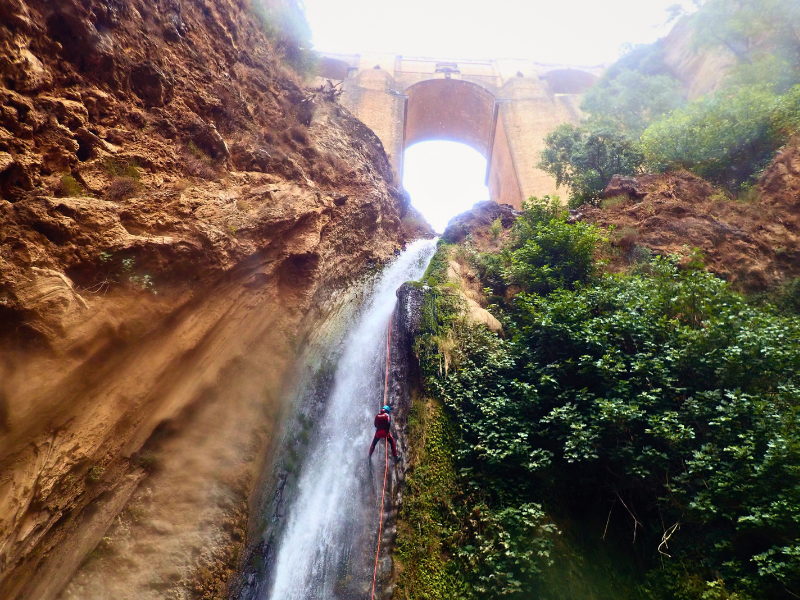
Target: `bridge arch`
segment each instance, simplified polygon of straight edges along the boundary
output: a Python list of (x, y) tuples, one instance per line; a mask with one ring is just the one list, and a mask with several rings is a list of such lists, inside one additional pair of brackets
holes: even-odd
[(555, 180), (538, 166), (547, 135), (562, 123), (579, 123), (583, 117), (580, 107), (582, 93), (603, 73), (604, 68), (546, 64), (514, 59), (461, 59), (408, 56), (395, 54), (365, 53), (361, 54), (328, 54), (324, 72), (326, 77), (342, 82), (342, 104), (372, 129), (383, 143), (397, 184), (402, 181), (405, 149), (416, 142), (437, 139), (462, 142), (476, 149), (487, 158), (487, 183), (493, 200), (519, 207), (523, 198), (558, 193)]
[(488, 160), (491, 149), (495, 104), (495, 99), (492, 94), (476, 84), (464, 81), (449, 79), (433, 79), (414, 84), (406, 90), (407, 101), (405, 118), (404, 149), (419, 142), (437, 140), (465, 143), (477, 150)]
[(405, 91), (406, 103), (404, 112), (403, 151), (410, 146), (420, 142), (438, 140), (464, 143), (481, 153), (487, 160), (486, 182), (492, 199), (498, 202), (520, 207), (522, 196), (509, 145), (502, 123), (498, 118), (498, 104), (495, 96), (481, 85), (467, 81), (448, 78), (438, 78), (421, 81), (410, 86)]

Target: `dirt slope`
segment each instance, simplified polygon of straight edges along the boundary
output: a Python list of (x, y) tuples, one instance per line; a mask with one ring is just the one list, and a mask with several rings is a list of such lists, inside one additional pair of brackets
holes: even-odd
[(636, 179), (614, 178), (605, 195), (619, 199), (616, 205), (601, 209), (584, 206), (572, 218), (593, 222), (603, 227), (616, 226), (611, 241), (620, 249), (619, 264), (624, 266), (639, 256), (637, 248), (646, 248), (657, 254), (684, 253), (698, 247), (705, 255), (705, 261), (709, 269), (746, 291), (760, 291), (800, 275), (800, 150), (796, 141), (779, 153), (762, 177), (749, 202), (736, 201), (701, 179), (687, 173), (672, 173), (646, 176)]
[[(242, 535), (247, 493), (281, 411), (280, 393), (307, 330), (334, 305), (331, 295), (364, 269), (387, 258), (402, 239), (418, 234), (402, 225), (418, 221), (396, 188), (381, 144), (372, 132), (323, 94), (307, 94), (280, 64), (245, 2), (210, 0), (0, 0), (0, 481), (0, 598), (55, 598), (90, 551), (94, 553), (67, 594), (81, 598), (201, 597), (223, 583)], [(115, 589), (90, 567), (99, 556), (116, 555)], [(127, 532), (127, 541), (106, 536), (110, 524)]]

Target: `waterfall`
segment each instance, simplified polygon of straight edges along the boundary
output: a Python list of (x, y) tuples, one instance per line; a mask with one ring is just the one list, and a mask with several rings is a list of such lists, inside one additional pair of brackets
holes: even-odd
[(373, 432), (373, 419), (383, 401), (387, 330), (396, 301), (395, 291), (404, 281), (420, 279), (435, 250), (435, 241), (420, 240), (412, 244), (390, 265), (386, 267), (349, 331), (336, 368), (331, 394), (320, 414), (312, 416), (314, 423), (313, 436), (288, 513), (288, 519), (277, 547), (277, 554), (272, 575), (273, 586), (260, 600), (362, 599), (371, 587), (377, 528), (380, 516), (379, 502), (384, 469), (384, 449), (382, 440), (369, 462), (367, 455)]

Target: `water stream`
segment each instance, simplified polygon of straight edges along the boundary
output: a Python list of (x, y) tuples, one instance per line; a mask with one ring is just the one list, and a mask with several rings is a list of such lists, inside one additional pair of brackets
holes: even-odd
[(336, 367), (331, 395), (319, 415), (313, 415), (314, 425), (313, 436), (288, 513), (287, 523), (278, 544), (271, 589), (266, 591), (259, 600), (361, 600), (371, 587), (384, 463), (383, 441), (378, 447), (371, 461), (366, 458), (373, 433), (372, 419), (383, 402), (387, 328), (396, 302), (395, 290), (405, 281), (420, 279), (435, 251), (435, 241), (420, 240), (414, 243), (384, 270), (346, 337), (344, 347)]

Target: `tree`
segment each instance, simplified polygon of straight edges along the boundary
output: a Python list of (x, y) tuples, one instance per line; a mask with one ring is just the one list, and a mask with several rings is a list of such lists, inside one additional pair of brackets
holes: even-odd
[(564, 184), (570, 187), (570, 206), (577, 206), (585, 202), (597, 204), (614, 174), (631, 175), (638, 173), (645, 159), (638, 142), (630, 139), (611, 123), (605, 120), (596, 120), (577, 126), (566, 124), (559, 127), (545, 139), (546, 146), (539, 167), (555, 177), (558, 186)]
[(583, 110), (591, 113), (593, 118), (606, 118), (616, 123), (627, 133), (637, 138), (654, 119), (672, 111), (683, 104), (683, 95), (680, 82), (667, 75), (646, 75), (635, 70), (623, 69), (612, 78), (604, 78), (587, 92), (582, 105)]

